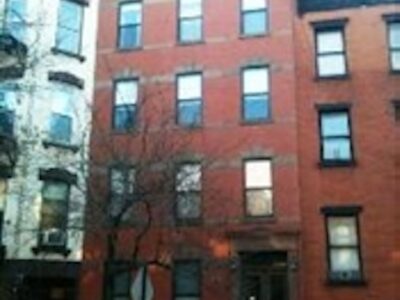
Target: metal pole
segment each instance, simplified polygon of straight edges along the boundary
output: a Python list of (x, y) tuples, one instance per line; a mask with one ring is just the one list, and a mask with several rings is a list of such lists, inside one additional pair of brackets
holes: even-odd
[(147, 266), (146, 264), (143, 268), (143, 274), (142, 283), (142, 287), (141, 300), (146, 300), (146, 296), (147, 280)]

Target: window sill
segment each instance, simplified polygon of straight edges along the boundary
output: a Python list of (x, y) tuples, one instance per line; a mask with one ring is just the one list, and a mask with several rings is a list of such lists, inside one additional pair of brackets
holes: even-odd
[(276, 220), (276, 216), (272, 213), (273, 214), (260, 216), (245, 215), (244, 220), (245, 223), (275, 223), (277, 219)]
[(44, 140), (42, 143), (45, 149), (52, 147), (71, 151), (74, 153), (78, 152), (79, 148), (79, 146), (65, 143), (48, 140)]
[(390, 69), (389, 74), (392, 75), (400, 75), (400, 68), (399, 70), (395, 69)]
[(347, 80), (351, 78), (350, 74), (343, 74), (345, 75), (341, 75), (323, 76), (319, 76), (317, 75), (314, 79), (314, 81), (328, 81), (332, 80), (336, 81)]
[(353, 280), (343, 280), (327, 279), (326, 284), (327, 286), (338, 287), (364, 287), (368, 285), (368, 282), (363, 279)]
[(13, 168), (9, 166), (5, 166), (0, 163), (0, 178), (5, 179), (12, 178), (14, 176), (14, 172)]
[(255, 39), (260, 38), (267, 37), (269, 36), (269, 32), (267, 31), (264, 32), (255, 34), (246, 34), (242, 33), (239, 35), (239, 39), (244, 40), (249, 39), (253, 39), (253, 38)]
[(175, 220), (175, 224), (180, 227), (190, 227), (201, 226), (203, 223), (203, 221), (201, 217), (197, 218), (187, 219), (182, 219), (176, 218)]
[(143, 50), (143, 46), (141, 44), (140, 46), (127, 48), (121, 48), (117, 46), (116, 49), (117, 52), (120, 53), (134, 52)]
[(65, 257), (69, 256), (69, 255), (71, 252), (71, 250), (67, 248), (66, 247), (65, 245), (59, 246), (41, 245), (37, 245), (39, 246), (33, 247), (31, 248), (33, 254), (36, 255), (41, 254), (39, 253), (55, 254), (59, 254), (64, 256)]
[(267, 119), (259, 120), (250, 121), (241, 119), (243, 120), (239, 123), (243, 126), (250, 126), (265, 125), (269, 125), (274, 123), (274, 121), (270, 118)]
[(180, 128), (186, 130), (198, 130), (203, 128), (202, 124), (192, 124), (194, 125), (187, 124), (178, 124), (180, 123), (176, 124), (178, 128)]
[(56, 55), (60, 54), (69, 57), (74, 58), (80, 61), (80, 62), (84, 62), (86, 59), (85, 57), (79, 54), (75, 53), (74, 53), (53, 47), (51, 50), (52, 53)]
[(204, 45), (205, 43), (205, 42), (202, 38), (201, 40), (191, 41), (177, 41), (177, 46), (185, 46), (183, 47), (189, 46)]
[(135, 126), (134, 128), (126, 129), (118, 129), (112, 128), (111, 134), (115, 136), (122, 135), (136, 135), (138, 132), (138, 130)]
[(355, 167), (357, 164), (355, 160), (347, 160), (349, 161), (341, 160), (332, 160), (330, 161), (320, 161), (319, 164), (318, 164), (321, 169), (327, 168), (346, 167)]

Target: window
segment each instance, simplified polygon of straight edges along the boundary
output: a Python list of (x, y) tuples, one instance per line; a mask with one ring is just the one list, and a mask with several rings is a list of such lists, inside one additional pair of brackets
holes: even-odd
[(269, 84), (269, 69), (266, 67), (253, 67), (244, 69), (242, 74), (243, 78), (243, 87), (242, 112), (244, 121), (249, 122), (259, 122), (268, 120), (271, 116), (270, 107)]
[(138, 81), (133, 79), (127, 80), (120, 80), (115, 83), (114, 99), (113, 120), (113, 128), (118, 131), (126, 131), (133, 128), (135, 126), (135, 122), (137, 110), (138, 92)]
[(6, 13), (6, 27), (8, 31), (12, 34), (12, 36), (21, 41), (23, 41), (25, 37), (26, 25), (25, 16), (26, 18), (26, 0), (7, 0)]
[(65, 52), (78, 55), (81, 49), (81, 34), (83, 19), (83, 6), (77, 2), (66, 0), (61, 0), (59, 10), (57, 30), (56, 39), (56, 48)]
[(174, 272), (173, 276), (174, 280), (174, 300), (199, 300), (201, 297), (201, 287), (200, 283), (201, 277), (201, 263), (195, 260), (191, 261), (187, 260), (187, 261), (181, 260), (183, 261), (176, 261), (174, 264)]
[(352, 139), (351, 134), (349, 111), (347, 110), (328, 110), (320, 112), (320, 123), (321, 145), (321, 163), (327, 163), (337, 164), (344, 163), (348, 163), (353, 161)]
[(328, 267), (329, 267), (328, 277), (330, 281), (341, 282), (349, 282), (360, 281), (363, 279), (362, 272), (361, 253), (359, 237), (358, 218), (358, 214), (362, 208), (349, 206), (350, 207), (326, 207), (321, 210), (325, 215), (327, 234)]
[(179, 37), (179, 42), (184, 43), (191, 43), (200, 41), (202, 38), (202, 0), (179, 0), (179, 27), (178, 32)]
[(389, 44), (390, 60), (391, 70), (400, 72), (400, 21), (396, 21), (398, 22), (392, 22), (388, 23), (389, 37)]
[(127, 300), (131, 299), (130, 294), (130, 290), (132, 282), (132, 276), (130, 272), (128, 271), (125, 271), (121, 272), (117, 272), (117, 273), (113, 275), (112, 281), (112, 285), (111, 294), (110, 300)]
[(179, 166), (177, 171), (176, 178), (176, 191), (177, 195), (176, 212), (177, 218), (180, 220), (196, 219), (200, 218), (201, 214), (201, 165), (197, 163), (189, 163)]
[(119, 49), (130, 49), (139, 47), (141, 43), (142, 27), (142, 3), (136, 2), (126, 2), (120, 4), (119, 22), (118, 45)]
[(183, 74), (177, 76), (178, 92), (178, 102), (177, 106), (178, 110), (177, 115), (177, 121), (179, 125), (188, 126), (200, 126), (202, 119), (202, 74)]
[(287, 266), (288, 262), (286, 253), (282, 252), (244, 252), (240, 253), (241, 281), (241, 299), (246, 300), (257, 300), (261, 299), (270, 300), (289, 300), (288, 293), (289, 289), (288, 280), (288, 270)]
[(332, 28), (320, 29), (316, 29), (316, 33), (317, 73), (319, 77), (338, 77), (346, 75), (347, 71), (346, 60), (346, 56), (344, 34), (344, 27), (334, 27)]
[(50, 119), (49, 138), (52, 142), (66, 143), (70, 143), (71, 141), (73, 129), (73, 124), (74, 108), (73, 104), (76, 96), (76, 92), (74, 88), (60, 85), (53, 91), (52, 110)]
[(273, 205), (272, 182), (272, 171), (271, 160), (267, 159), (258, 159), (254, 160), (249, 160), (245, 161), (245, 181), (246, 213), (248, 216), (257, 217), (268, 216), (273, 214)]
[(110, 212), (111, 216), (116, 216), (127, 211), (129, 207), (127, 207), (133, 200), (134, 195), (135, 171), (134, 167), (113, 167), (110, 171), (110, 192), (111, 196), (110, 203)]
[(241, 18), (242, 16), (241, 25), (241, 31), (242, 35), (246, 35), (251, 36), (265, 34), (267, 31), (267, 9), (266, 0), (242, 0), (242, 7)]
[(15, 92), (8, 88), (0, 85), (0, 134), (11, 136), (14, 134), (14, 122), (15, 118), (14, 113), (14, 109), (16, 102), (15, 96), (16, 96)]
[(70, 188), (69, 184), (63, 181), (49, 180), (45, 180), (43, 185), (42, 192), (41, 221), (40, 219), (41, 238), (40, 241), (43, 246), (65, 246), (66, 240), (66, 232), (68, 212), (68, 203)]

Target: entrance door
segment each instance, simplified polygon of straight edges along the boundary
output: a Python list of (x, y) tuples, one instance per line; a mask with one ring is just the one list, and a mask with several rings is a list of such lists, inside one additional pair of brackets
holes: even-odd
[(289, 300), (289, 290), (287, 266), (287, 257), (286, 253), (256, 252), (245, 252), (240, 253), (241, 265), (241, 300)]

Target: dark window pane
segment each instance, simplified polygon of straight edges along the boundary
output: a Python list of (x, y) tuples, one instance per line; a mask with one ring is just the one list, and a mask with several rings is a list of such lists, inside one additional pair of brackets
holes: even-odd
[(126, 26), (120, 28), (119, 47), (120, 48), (125, 49), (134, 48), (140, 46), (141, 36), (141, 26)]
[(200, 295), (200, 275), (201, 271), (200, 268), (200, 264), (196, 262), (185, 262), (187, 263), (180, 262), (175, 265), (175, 292), (176, 296), (195, 296)]
[(121, 130), (125, 130), (133, 128), (135, 119), (135, 105), (119, 105), (115, 107), (114, 124), (114, 129)]
[(199, 18), (194, 19), (180, 20), (180, 41), (183, 42), (187, 42), (200, 41), (202, 37), (202, 20)]
[(181, 125), (187, 125), (189, 126), (200, 125), (201, 121), (201, 100), (197, 100), (193, 101), (179, 101), (178, 108), (179, 109), (178, 114), (178, 123)]
[(131, 282), (131, 276), (129, 272), (124, 272), (122, 273), (116, 274), (113, 279), (113, 292), (114, 296), (120, 295), (118, 296), (120, 296), (129, 294), (129, 290)]
[(259, 299), (261, 300), (261, 277), (259, 276), (244, 275), (243, 277), (242, 286), (242, 292), (245, 300), (253, 299), (257, 300)]
[(267, 30), (267, 25), (266, 12), (265, 10), (261, 10), (259, 11), (255, 11), (247, 12), (243, 13), (243, 34), (248, 35), (253, 35), (262, 34), (266, 32)]
[(13, 135), (14, 127), (14, 113), (13, 111), (5, 110), (0, 107), (0, 133), (8, 135)]
[(279, 300), (283, 300), (287, 299), (288, 281), (286, 274), (272, 274), (270, 279), (271, 283), (271, 298), (269, 298), (273, 300), (275, 299)]
[(268, 99), (267, 95), (263, 94), (264, 95), (246, 95), (244, 101), (244, 117), (246, 121), (254, 121), (265, 120), (269, 118), (268, 103)]
[(62, 115), (61, 114), (53, 113), (51, 117), (51, 123), (49, 135), (50, 139), (54, 141), (66, 142), (70, 142), (72, 133), (72, 121), (71, 117)]

